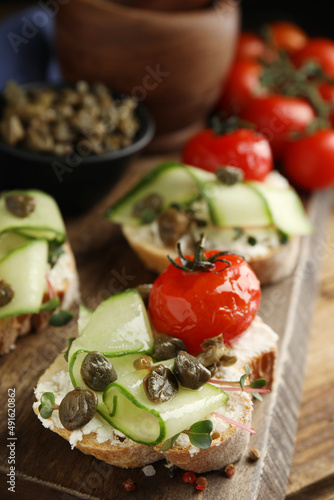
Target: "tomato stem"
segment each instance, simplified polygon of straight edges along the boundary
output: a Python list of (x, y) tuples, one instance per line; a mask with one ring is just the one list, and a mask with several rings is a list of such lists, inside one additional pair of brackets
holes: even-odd
[(167, 256), (172, 265), (181, 270), (188, 272), (195, 272), (199, 271), (203, 272), (207, 272), (215, 268), (215, 262), (221, 262), (226, 263), (226, 267), (216, 272), (216, 274), (221, 272), (231, 266), (231, 261), (224, 259), (218, 258), (227, 255), (237, 255), (243, 258), (240, 254), (236, 253), (237, 252), (225, 251), (219, 252), (215, 254), (208, 258), (204, 257), (205, 238), (204, 234), (202, 234), (199, 241), (195, 243), (194, 259), (189, 259), (184, 256), (182, 252), (180, 243), (177, 244), (177, 249), (179, 258), (181, 264), (178, 264), (169, 254)]

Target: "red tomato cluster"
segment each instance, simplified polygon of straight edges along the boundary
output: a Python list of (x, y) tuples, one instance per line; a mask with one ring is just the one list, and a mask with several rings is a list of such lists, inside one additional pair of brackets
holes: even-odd
[[(185, 146), (182, 159), (186, 163), (210, 170), (229, 164), (244, 169), (245, 178), (251, 180), (263, 180), (272, 167), (273, 162), (268, 147), (259, 147), (260, 141), (269, 143), (275, 160), (281, 162), (284, 174), (297, 186), (309, 190), (327, 187), (334, 184), (334, 129), (334, 85), (334, 41), (323, 38), (309, 38), (301, 28), (292, 23), (279, 21), (267, 24), (264, 39), (255, 33), (245, 32), (240, 35), (235, 61), (231, 69), (218, 104), (218, 112), (223, 116), (235, 115), (255, 126), (256, 132), (248, 132), (247, 149), (245, 145), (245, 132), (240, 130), (219, 135), (207, 130), (194, 136)], [(313, 67), (314, 73), (306, 73), (303, 91), (297, 86), (286, 89), (286, 75), (275, 73), (269, 85), (264, 72), (283, 60), (287, 61), (296, 75)], [(246, 151), (251, 155), (248, 161)], [(256, 155), (261, 148), (261, 156)]]

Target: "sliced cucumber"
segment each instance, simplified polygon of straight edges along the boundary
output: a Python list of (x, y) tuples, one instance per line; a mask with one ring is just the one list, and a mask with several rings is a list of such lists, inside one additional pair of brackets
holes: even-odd
[[(81, 372), (81, 366), (84, 359), (88, 353), (88, 351), (77, 351), (72, 355), (69, 365), (69, 371), (71, 380), (74, 387), (82, 387), (89, 388), (82, 379)], [(116, 371), (118, 377), (121, 377), (135, 370), (134, 369), (133, 362), (141, 355), (137, 353), (117, 357), (107, 356)], [(103, 392), (95, 391), (98, 399), (98, 411), (109, 423), (109, 413), (103, 401)]]
[(170, 162), (160, 165), (150, 172), (129, 192), (117, 203), (108, 210), (107, 217), (114, 222), (122, 224), (128, 223), (136, 225), (140, 223), (139, 219), (132, 215), (134, 205), (140, 200), (151, 194), (158, 194), (162, 197), (163, 203), (163, 209), (165, 209), (172, 203), (176, 203), (189, 204), (199, 196), (199, 190), (197, 184), (189, 173), (188, 169), (181, 165), (175, 162)]
[(89, 351), (98, 351), (106, 355), (120, 356), (126, 354), (151, 352), (153, 348), (153, 337), (145, 306), (139, 293), (133, 289), (128, 289), (126, 291), (113, 295), (100, 304), (96, 310), (91, 315), (80, 336), (72, 343), (69, 354), (69, 360), (75, 352), (80, 350)]
[(29, 313), (35, 313), (39, 312), (41, 306), (46, 284), (45, 280), (47, 265), (48, 245), (46, 241), (38, 240), (33, 240), (9, 252), (0, 260), (0, 279), (3, 280), (12, 287), (14, 294), (13, 299), (7, 304), (0, 308), (0, 318)]
[[(103, 398), (104, 403), (109, 412), (108, 420), (112, 425), (134, 441), (148, 445), (155, 445), (190, 427), (195, 422), (205, 417), (213, 411), (227, 402), (228, 398), (227, 394), (211, 384), (206, 384), (197, 390), (184, 389), (180, 386), (177, 394), (170, 401), (160, 404), (152, 403), (147, 397), (144, 390), (142, 381), (147, 374), (147, 370), (138, 370), (122, 377), (108, 386), (104, 393)], [(174, 359), (162, 362), (167, 366), (172, 367)]]
[(251, 184), (256, 191), (263, 197), (270, 211), (274, 225), (280, 230), (287, 235), (302, 235), (309, 234), (314, 230), (305, 212), (304, 208), (300, 199), (296, 192), (290, 187), (284, 189), (282, 188), (277, 188), (258, 182), (252, 182)]
[(29, 239), (19, 234), (11, 232), (6, 233), (0, 234), (0, 260), (4, 257), (5, 257), (7, 253), (16, 248), (25, 244), (29, 241)]
[(208, 205), (212, 223), (216, 226), (227, 227), (258, 227), (269, 226), (272, 222), (271, 215), (264, 200), (251, 186), (246, 183), (238, 183), (232, 186), (227, 186), (215, 182), (202, 185), (202, 195)]
[[(23, 191), (15, 191), (7, 192), (0, 197), (0, 233), (10, 231), (14, 231), (29, 237), (51, 240), (56, 240), (60, 243), (65, 242), (66, 233), (64, 223), (61, 214), (57, 205), (53, 198), (45, 193), (35, 190), (27, 190)], [(16, 194), (25, 194), (34, 198), (36, 206), (34, 211), (24, 218), (20, 218), (14, 215), (7, 210), (5, 202), (5, 197)]]
[(80, 336), (82, 333), (90, 318), (93, 313), (93, 310), (86, 307), (82, 305), (79, 306), (78, 326), (78, 335)]

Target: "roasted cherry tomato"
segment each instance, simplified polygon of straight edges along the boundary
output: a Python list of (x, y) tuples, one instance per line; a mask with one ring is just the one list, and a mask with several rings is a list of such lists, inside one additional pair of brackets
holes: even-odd
[(233, 65), (227, 79), (220, 99), (217, 105), (218, 110), (227, 112), (233, 114), (238, 114), (245, 106), (250, 98), (254, 96), (263, 95), (268, 93), (266, 88), (261, 85), (260, 79), (263, 69), (262, 65), (258, 61), (250, 59), (237, 59)]
[(243, 169), (245, 180), (255, 180), (262, 181), (273, 168), (273, 161), (272, 152), (269, 143), (265, 137), (258, 133), (248, 129), (241, 129), (225, 134), (217, 135), (212, 129), (205, 129), (194, 136), (187, 142), (183, 150), (182, 157), (183, 163), (199, 167), (214, 172), (220, 167), (228, 165)]
[(236, 59), (243, 58), (252, 59), (265, 58), (267, 50), (264, 42), (261, 37), (254, 33), (245, 31), (240, 34), (238, 41), (235, 57)]
[[(217, 260), (212, 269), (205, 271), (184, 271), (170, 264), (164, 272), (155, 280), (150, 294), (148, 311), (153, 325), (158, 332), (163, 332), (181, 338), (185, 343), (190, 354), (195, 355), (201, 351), (201, 344), (207, 338), (215, 337), (222, 333), (226, 343), (230, 344), (249, 327), (258, 311), (261, 295), (259, 282), (255, 274), (243, 258), (236, 255), (224, 255), (216, 259), (224, 259), (231, 264)], [(212, 258), (220, 252), (214, 250), (203, 252), (206, 259)], [(180, 265), (180, 257), (175, 262)]]
[(315, 119), (315, 112), (309, 103), (302, 99), (275, 94), (269, 96), (250, 99), (241, 114), (242, 118), (256, 125), (256, 129), (268, 139), (272, 148), (275, 159), (281, 159), (287, 146), (293, 141), (293, 133), (305, 131), (306, 127)]
[(292, 59), (295, 65), (299, 67), (309, 61), (313, 61), (319, 64), (322, 69), (327, 76), (332, 77), (334, 76), (334, 43), (332, 40), (324, 38), (312, 38), (304, 48), (299, 51), (294, 55)]
[(309, 190), (325, 188), (334, 185), (334, 130), (330, 129), (319, 130), (291, 144), (287, 150), (284, 160), (284, 168), (286, 176), (298, 187)]
[(284, 50), (290, 54), (293, 54), (305, 47), (309, 40), (307, 35), (300, 27), (293, 23), (284, 21), (278, 21), (269, 23), (270, 37), (273, 44), (276, 48)]

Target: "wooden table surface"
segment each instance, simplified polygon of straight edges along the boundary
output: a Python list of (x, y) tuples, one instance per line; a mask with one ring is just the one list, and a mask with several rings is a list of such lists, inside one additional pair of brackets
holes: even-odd
[[(333, 368), (334, 352), (333, 316), (334, 308), (334, 203), (328, 225), (327, 238), (323, 242), (321, 250), (315, 257), (322, 260), (322, 268), (319, 284), (319, 294), (315, 309), (309, 348), (304, 384), (304, 388), (299, 417), (295, 448), (286, 495), (286, 500), (334, 500), (334, 372)], [(5, 2), (0, 7), (0, 18), (9, 13), (30, 3), (27, 1)]]
[(287, 500), (334, 500), (334, 372), (333, 368), (334, 350), (333, 314), (334, 310), (334, 205), (328, 225), (327, 238), (323, 243), (322, 268), (319, 286), (319, 294), (316, 305), (309, 347), (307, 365), (294, 454), (287, 491)]

